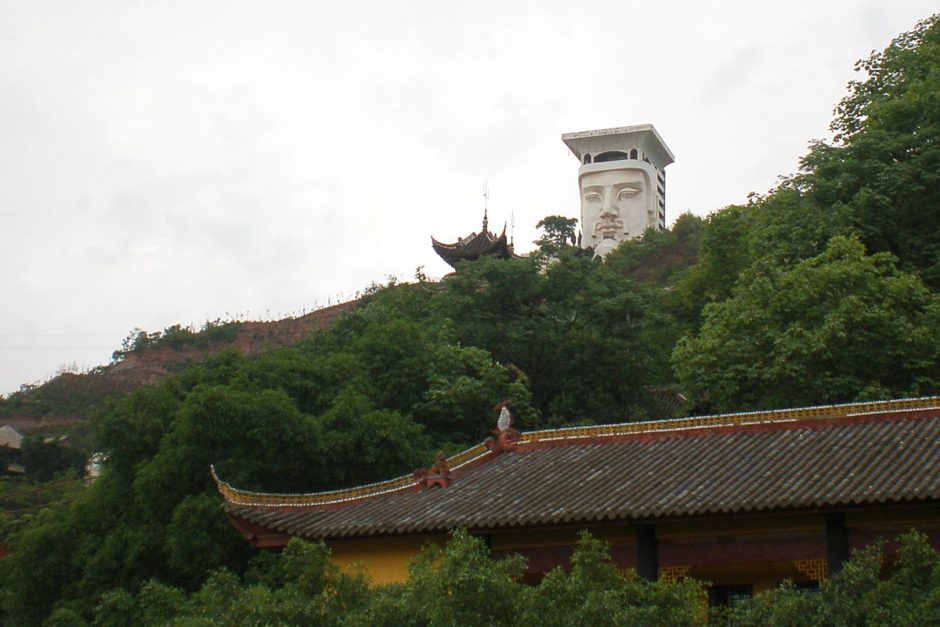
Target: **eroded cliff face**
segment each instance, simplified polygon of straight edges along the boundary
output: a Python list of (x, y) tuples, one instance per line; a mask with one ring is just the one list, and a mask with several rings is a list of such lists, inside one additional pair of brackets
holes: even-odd
[(84, 373), (62, 373), (46, 382), (11, 395), (0, 406), (0, 424), (8, 424), (21, 431), (37, 430), (56, 425), (79, 424), (89, 419), (106, 398), (125, 395), (140, 387), (158, 382), (187, 363), (201, 361), (226, 349), (233, 348), (246, 355), (256, 354), (271, 349), (295, 344), (311, 332), (328, 328), (339, 316), (360, 306), (359, 299), (314, 311), (301, 317), (265, 322), (248, 321), (232, 323), (235, 330), (232, 336), (200, 346), (186, 346), (177, 348), (159, 343), (138, 352), (129, 352), (121, 361)]

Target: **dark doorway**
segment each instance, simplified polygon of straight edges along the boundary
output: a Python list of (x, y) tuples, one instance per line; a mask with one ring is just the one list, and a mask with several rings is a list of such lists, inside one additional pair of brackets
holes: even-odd
[(750, 599), (753, 595), (753, 586), (749, 584), (740, 584), (736, 585), (717, 585), (710, 588), (708, 594), (709, 607), (726, 607), (731, 608), (743, 601)]

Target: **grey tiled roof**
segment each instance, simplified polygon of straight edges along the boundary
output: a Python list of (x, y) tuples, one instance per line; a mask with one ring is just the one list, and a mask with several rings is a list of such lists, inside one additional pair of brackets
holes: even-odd
[(607, 521), (651, 521), (656, 519), (733, 513), (842, 507), (863, 504), (940, 501), (940, 409), (924, 409), (821, 420), (679, 430), (603, 438), (559, 440), (498, 455), (466, 468), (447, 488), (401, 490), (335, 506), (279, 507), (225, 503), (228, 514), (280, 533), (311, 538), (344, 537), (441, 531), (459, 527), (489, 529)]
[(502, 234), (498, 236), (488, 231), (484, 230), (463, 241), (453, 244), (442, 243), (432, 237), (432, 247), (439, 256), (447, 263), (453, 267), (459, 262), (465, 260), (473, 261), (478, 259), (482, 256), (491, 255), (503, 259), (513, 258), (513, 246), (508, 240), (504, 229)]

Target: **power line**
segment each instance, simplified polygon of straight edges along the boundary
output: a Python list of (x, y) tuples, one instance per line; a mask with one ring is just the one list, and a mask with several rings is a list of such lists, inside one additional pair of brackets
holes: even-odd
[(0, 333), (0, 337), (113, 337), (118, 334), (112, 333)]
[[(52, 503), (43, 503), (20, 508), (0, 510), (0, 514), (9, 514), (20, 513), (33, 510), (46, 508), (54, 504)], [(67, 499), (69, 500), (56, 501), (55, 504), (69, 504), (74, 499)]]
[(18, 497), (22, 495), (56, 488), (69, 485), (74, 485), (82, 482), (81, 478), (80, 479), (67, 480), (19, 490), (0, 495), (0, 500), (5, 500)]
[(97, 350), (112, 349), (115, 347), (110, 345), (106, 346), (17, 346), (0, 346), (0, 350), (80, 350)]

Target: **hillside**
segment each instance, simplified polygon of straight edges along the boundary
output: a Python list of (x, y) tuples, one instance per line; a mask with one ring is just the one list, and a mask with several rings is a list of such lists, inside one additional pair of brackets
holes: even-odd
[[(193, 331), (178, 325), (153, 333), (135, 330), (116, 353), (114, 362), (85, 373), (62, 373), (39, 385), (28, 386), (0, 401), (0, 423), (10, 425), (22, 432), (43, 431), (83, 424), (107, 398), (120, 398), (143, 386), (154, 384), (192, 363), (198, 363), (226, 349), (234, 349), (246, 356), (253, 356), (282, 347), (293, 346), (311, 332), (328, 328), (342, 315), (361, 306), (364, 299), (358, 299), (317, 310), (300, 317), (269, 321), (247, 321), (207, 323), (201, 330)], [(614, 261), (622, 275), (641, 284), (660, 287), (668, 285), (673, 275), (695, 263), (698, 258), (698, 237), (702, 228), (702, 221), (687, 213), (679, 218), (671, 232), (665, 234), (652, 232), (641, 241), (635, 242)]]
[[(62, 373), (39, 385), (28, 386), (0, 401), (0, 421), (24, 432), (81, 424), (109, 397), (121, 397), (142, 386), (156, 383), (190, 363), (199, 362), (226, 349), (233, 348), (246, 355), (254, 355), (270, 349), (293, 345), (311, 332), (328, 328), (339, 316), (360, 306), (359, 299), (316, 310), (300, 317), (263, 322), (257, 321), (232, 322), (187, 334), (185, 341), (179, 341), (162, 334), (151, 334), (152, 340), (139, 348), (118, 352), (118, 360), (106, 366), (99, 367), (87, 373)], [(225, 333), (212, 332), (224, 327)]]

